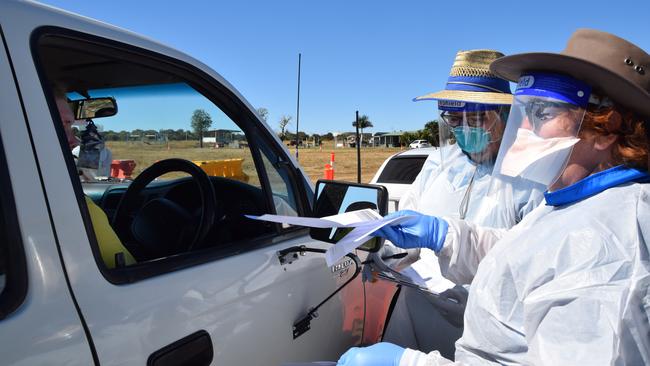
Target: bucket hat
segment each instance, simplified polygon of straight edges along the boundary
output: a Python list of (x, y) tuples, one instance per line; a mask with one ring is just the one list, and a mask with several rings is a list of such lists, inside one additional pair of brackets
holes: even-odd
[(650, 55), (635, 45), (617, 36), (601, 31), (590, 29), (578, 29), (570, 38), (565, 49), (559, 53), (526, 53), (507, 56), (498, 59), (491, 64), (490, 69), (494, 74), (510, 81), (516, 81), (527, 72), (549, 72), (565, 74), (589, 84), (597, 94), (601, 94), (623, 106), (638, 113), (641, 117), (650, 118)]
[(447, 100), (468, 102), (472, 103), (508, 105), (512, 104), (512, 96), (508, 81), (502, 79), (498, 77), (490, 71), (489, 66), (493, 61), (503, 56), (503, 53), (497, 51), (484, 49), (478, 50), (459, 51), (456, 55), (445, 89), (440, 91), (417, 97), (412, 100), (416, 101), (427, 100)]

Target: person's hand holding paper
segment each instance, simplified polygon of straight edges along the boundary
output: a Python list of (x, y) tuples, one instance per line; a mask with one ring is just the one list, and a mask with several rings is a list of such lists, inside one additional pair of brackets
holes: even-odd
[[(440, 218), (433, 216), (425, 215), (415, 211), (409, 210), (401, 210), (388, 215), (383, 219), (391, 222), (391, 225), (386, 225), (376, 231), (373, 235), (388, 239), (395, 245), (403, 249), (420, 248), (427, 248), (437, 252), (441, 250), (444, 243), (448, 228), (447, 222)], [(407, 218), (400, 220), (393, 219)]]

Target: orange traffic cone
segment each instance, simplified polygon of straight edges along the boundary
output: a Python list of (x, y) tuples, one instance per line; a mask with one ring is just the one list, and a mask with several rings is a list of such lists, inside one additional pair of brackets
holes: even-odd
[(324, 179), (331, 180), (335, 179), (334, 178), (334, 170), (331, 164), (325, 164), (324, 173)]

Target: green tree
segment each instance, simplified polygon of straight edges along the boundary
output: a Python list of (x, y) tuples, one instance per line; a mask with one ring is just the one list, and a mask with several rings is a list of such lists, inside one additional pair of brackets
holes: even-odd
[(311, 137), (313, 139), (315, 146), (317, 146), (319, 145), (322, 138), (323, 137), (319, 134), (314, 133)]
[(289, 125), (292, 118), (291, 116), (284, 115), (280, 118), (279, 122), (279, 126), (281, 131), (280, 136), (280, 138), (283, 142), (286, 137), (287, 139), (286, 132), (286, 127)]
[(129, 140), (142, 141), (144, 138), (144, 131), (141, 129), (135, 129), (131, 131), (129, 138)]
[(257, 108), (257, 112), (261, 119), (265, 122), (267, 122), (267, 118), (269, 113), (268, 109), (261, 107), (259, 108)]
[(200, 146), (202, 149), (203, 145), (203, 136), (204, 132), (208, 130), (212, 123), (211, 116), (207, 112), (202, 109), (196, 109), (193, 113), (191, 120), (191, 126), (195, 133), (199, 136)]
[[(360, 144), (361, 142), (361, 146), (363, 146), (363, 132), (364, 128), (369, 128), (374, 127), (372, 122), (370, 121), (368, 116), (364, 114), (364, 115), (360, 116), (358, 120), (360, 132), (361, 139)], [(357, 124), (357, 121), (352, 121), (352, 126), (356, 128)]]
[(184, 140), (188, 139), (189, 135), (189, 131), (187, 131), (183, 129), (178, 129), (174, 131), (174, 135), (176, 140)]
[[(289, 141), (290, 141), (291, 145), (295, 145), (296, 141), (296, 134), (288, 131), (286, 131), (285, 134), (285, 139)], [(298, 140), (300, 144), (301, 142), (307, 140), (309, 135), (307, 134), (303, 131), (299, 131), (298, 134), (297, 140)]]
[(428, 122), (425, 124), (425, 131), (427, 131), (429, 135), (430, 136), (426, 139), (433, 145), (431, 146), (438, 146), (440, 145), (439, 136), (439, 124), (437, 120), (433, 120)]
[(128, 141), (130, 133), (128, 131), (122, 130), (118, 132), (118, 140), (121, 141)]
[(403, 132), (400, 136), (400, 145), (404, 146), (408, 146), (412, 141), (417, 139), (420, 137), (419, 136), (418, 132), (413, 132), (405, 131), (407, 132)]

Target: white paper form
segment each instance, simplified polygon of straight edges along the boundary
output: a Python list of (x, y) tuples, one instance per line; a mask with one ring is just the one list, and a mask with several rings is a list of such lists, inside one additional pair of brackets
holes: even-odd
[(411, 218), (413, 216), (403, 216), (386, 219), (372, 209), (364, 209), (321, 218), (286, 216), (266, 214), (261, 216), (245, 215), (250, 219), (317, 228), (354, 228), (348, 234), (327, 250), (325, 257), (328, 266), (332, 266), (339, 260), (352, 251), (364, 243), (371, 234), (383, 227), (389, 225), (394, 225)]
[(424, 287), (435, 293), (440, 293), (455, 286), (455, 284), (442, 276), (437, 256), (435, 255), (433, 251), (423, 249), (420, 253), (420, 259), (400, 272), (407, 277), (414, 283), (422, 287)]
[(388, 219), (375, 220), (363, 223), (356, 227), (334, 245), (327, 249), (325, 256), (326, 262), (328, 266), (332, 266), (347, 254), (350, 253), (367, 241), (370, 235), (385, 226), (395, 225), (414, 216), (401, 216)]
[(249, 215), (245, 215), (245, 217), (252, 219), (292, 225), (319, 228), (341, 228), (361, 226), (370, 221), (383, 219), (381, 215), (372, 209), (365, 209), (319, 218), (303, 217), (266, 214), (259, 216)]

